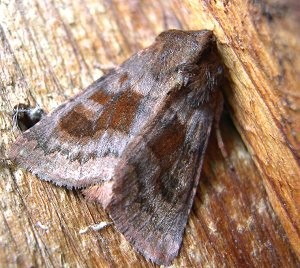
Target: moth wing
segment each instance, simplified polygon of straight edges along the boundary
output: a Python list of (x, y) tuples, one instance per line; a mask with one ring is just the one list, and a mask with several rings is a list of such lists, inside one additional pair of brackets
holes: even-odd
[[(150, 110), (143, 101), (143, 96), (135, 87), (129, 87), (129, 84), (137, 84), (135, 80), (140, 77), (131, 77), (124, 66), (97, 80), (85, 90), (64, 104), (60, 106), (49, 115), (44, 116), (42, 120), (21, 135), (12, 146), (9, 153), (9, 158), (17, 163), (42, 179), (50, 181), (60, 186), (75, 187), (84, 187), (104, 181), (109, 181), (113, 176), (115, 168), (125, 147), (139, 127), (143, 125), (144, 118)], [(140, 107), (145, 114), (135, 112)]]
[[(159, 119), (154, 120), (153, 124), (147, 127), (145, 132), (128, 146), (125, 152), (121, 163), (118, 167), (113, 181), (106, 185), (94, 186), (84, 190), (84, 194), (89, 198), (99, 201), (106, 207), (117, 228), (133, 246), (147, 258), (158, 264), (168, 265), (178, 254), (182, 241), (183, 234), (198, 184), (203, 159), (214, 118), (214, 113), (212, 107), (207, 106), (201, 109), (191, 109), (184, 100), (181, 104), (177, 102), (173, 107), (167, 109)], [(105, 197), (107, 202), (103, 204)]]

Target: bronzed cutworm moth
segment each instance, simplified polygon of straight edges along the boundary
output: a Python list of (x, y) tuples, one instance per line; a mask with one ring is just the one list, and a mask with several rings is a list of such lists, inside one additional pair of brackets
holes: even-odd
[(19, 137), (13, 145), (10, 152), (10, 158), (42, 179), (69, 188), (84, 188), (83, 192), (87, 199), (99, 202), (108, 212), (116, 227), (137, 250), (148, 259), (158, 264), (169, 264), (178, 255), (184, 231), (198, 184), (204, 155), (213, 124), (218, 121), (222, 106), (222, 95), (219, 88), (223, 75), (223, 68), (218, 56), (215, 39), (211, 31), (190, 31), (170, 30), (160, 34), (151, 46), (133, 55), (120, 66), (96, 81), (82, 92), (59, 107)]

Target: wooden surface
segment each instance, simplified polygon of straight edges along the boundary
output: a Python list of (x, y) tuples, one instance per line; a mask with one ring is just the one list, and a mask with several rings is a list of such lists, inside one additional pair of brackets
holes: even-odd
[(183, 245), (179, 256), (174, 262), (175, 267), (199, 266), (262, 267), (296, 267), (300, 265), (300, 219), (299, 215), (300, 193), (300, 170), (299, 165), (300, 143), (300, 39), (299, 28), (300, 8), (297, 1), (186, 1), (93, 1), (44, 1), (0, 1), (0, 51), (1, 125), (0, 156), (2, 160), (0, 168), (0, 267), (60, 267), (64, 266), (75, 267), (150, 267), (154, 266), (133, 250), (112, 225), (100, 231), (90, 231), (80, 235), (80, 230), (90, 225), (110, 219), (99, 205), (86, 202), (79, 191), (70, 191), (39, 180), (35, 177), (5, 160), (9, 146), (20, 133), (12, 127), (11, 113), (13, 105), (35, 100), (49, 112), (102, 75), (106, 68), (119, 64), (133, 53), (150, 44), (158, 33), (169, 28), (198, 29), (212, 29), (216, 33), (220, 52), (228, 69), (229, 82), (224, 87), (226, 106), (221, 122), (221, 129), (229, 156), (229, 161), (235, 168), (233, 172), (222, 157), (213, 134), (210, 141), (196, 198), (184, 237)]

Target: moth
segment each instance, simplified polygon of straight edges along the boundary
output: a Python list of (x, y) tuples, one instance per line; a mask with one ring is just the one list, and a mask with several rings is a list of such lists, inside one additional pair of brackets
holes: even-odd
[(116, 227), (140, 254), (157, 264), (169, 265), (179, 252), (185, 228), (199, 182), (203, 159), (212, 127), (219, 119), (223, 103), (220, 87), (223, 76), (223, 67), (219, 58), (214, 35), (209, 30), (193, 31), (169, 30), (160, 34), (151, 46), (136, 53), (117, 68), (97, 80), (80, 93), (59, 107), (17, 138), (10, 151), (10, 158), (40, 178), (68, 188), (82, 188), (87, 199), (101, 204), (109, 214)]
[(21, 103), (13, 107), (13, 116), (12, 114), (13, 120), (13, 124), (17, 126), (21, 131), (25, 131), (30, 128), (34, 126), (35, 124), (41, 120), (41, 119), (45, 114), (44, 110), (41, 107), (37, 105), (34, 107), (29, 106), (31, 105)]

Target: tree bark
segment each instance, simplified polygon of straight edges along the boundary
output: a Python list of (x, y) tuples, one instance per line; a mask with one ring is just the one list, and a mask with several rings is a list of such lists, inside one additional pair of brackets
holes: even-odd
[(300, 35), (298, 29), (300, 14), (298, 1), (207, 1), (157, 1), (66, 1), (8, 1), (0, 3), (0, 35), (1, 139), (0, 200), (1, 204), (0, 245), (0, 267), (30, 267), (34, 266), (61, 267), (112, 267), (119, 266), (150, 267), (154, 266), (135, 251), (112, 224), (100, 231), (79, 232), (87, 226), (104, 221), (109, 222), (110, 218), (98, 204), (87, 202), (79, 191), (71, 191), (40, 180), (6, 160), (8, 149), (19, 133), (13, 126), (11, 117), (12, 107), (19, 103), (37, 103), (49, 112), (102, 75), (105, 70), (121, 63), (133, 53), (150, 44), (161, 31), (172, 28), (187, 29), (212, 29), (216, 36), (220, 53), (228, 70), (228, 83), (224, 84), (225, 108), (221, 121), (221, 131), (229, 157), (226, 161), (221, 155), (213, 132), (210, 140), (197, 194), (185, 233), (180, 255), (174, 262), (175, 267), (217, 266), (248, 267), (299, 267), (300, 249), (300, 219), (299, 215), (300, 193), (300, 167), (299, 163), (300, 141)]

